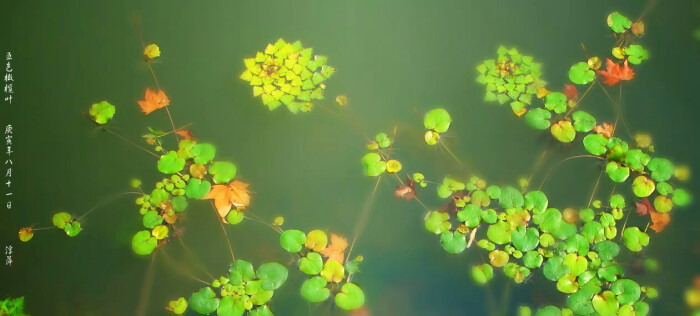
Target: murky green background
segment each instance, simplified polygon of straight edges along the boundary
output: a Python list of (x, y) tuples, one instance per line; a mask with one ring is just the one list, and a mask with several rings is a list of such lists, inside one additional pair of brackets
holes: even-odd
[[(57, 230), (38, 231), (30, 243), (21, 244), (16, 230), (27, 225), (49, 226), (52, 214), (61, 209), (78, 215), (127, 188), (130, 177), (137, 176), (148, 186), (159, 178), (152, 157), (97, 129), (80, 115), (91, 104), (105, 99), (118, 106), (113, 128), (137, 142), (148, 126), (168, 128), (164, 111), (143, 116), (135, 102), (153, 82), (142, 61), (139, 31), (146, 42), (158, 42), (163, 53), (155, 67), (160, 83), (173, 102), (170, 107), (177, 125), (191, 122), (194, 135), (219, 147), (218, 158), (233, 160), (255, 193), (249, 210), (267, 219), (283, 214), (286, 228), (323, 228), (350, 237), (374, 182), (362, 176), (360, 163), (367, 137), (398, 126), (397, 155), (407, 171), (421, 171), (438, 182), (446, 174), (464, 178), (475, 173), (495, 184), (514, 184), (519, 176), (527, 175), (542, 149), (557, 153), (545, 164), (582, 152), (582, 146), (550, 147), (548, 139), (513, 116), (509, 109), (482, 102), (483, 87), (474, 82), (476, 64), (495, 55), (498, 44), (514, 45), (543, 63), (544, 76), (554, 90), (566, 82), (569, 65), (586, 57), (579, 44), (584, 43), (589, 54), (607, 56), (613, 41), (604, 18), (615, 9), (634, 17), (643, 11), (642, 1), (219, 1), (205, 4), (200, 1), (1, 1), (0, 6), (0, 50), (13, 52), (15, 102), (0, 104), (0, 124), (14, 124), (13, 210), (0, 210), (0, 246), (13, 246), (12, 267), (0, 266), (0, 296), (26, 296), (27, 311), (34, 315), (134, 315), (145, 292), (146, 315), (162, 315), (168, 300), (188, 295), (201, 286), (189, 276), (208, 279), (204, 270), (219, 276), (231, 261), (217, 219), (206, 203), (192, 203), (184, 218), (184, 242), (194, 255), (190, 257), (174, 242), (154, 259), (151, 291), (142, 291), (151, 257), (136, 257), (129, 248), (132, 234), (141, 228), (141, 218), (131, 198), (123, 198), (99, 209), (85, 219), (83, 232), (72, 240)], [(382, 181), (366, 227), (358, 238), (354, 253), (365, 257), (361, 272), (354, 280), (364, 288), (372, 315), (476, 315), (490, 313), (486, 289), (473, 285), (468, 275), (469, 268), (487, 257), (478, 247), (456, 256), (443, 252), (438, 239), (423, 228), (421, 206), (392, 198), (393, 181)], [(648, 34), (642, 43), (653, 53), (650, 61), (635, 70), (638, 77), (623, 88), (624, 114), (631, 129), (653, 132), (659, 154), (700, 170), (700, 160), (697, 98), (700, 44), (691, 35), (700, 24), (697, 1), (664, 1), (647, 15)], [(243, 68), (242, 60), (279, 38), (300, 41), (326, 56), (339, 71), (328, 83), (324, 105), (339, 112), (338, 116), (320, 107), (307, 114), (292, 115), (282, 108), (270, 113), (238, 77)], [(633, 276), (642, 283), (659, 286), (662, 297), (651, 305), (656, 315), (686, 314), (682, 293), (700, 271), (699, 216), (695, 206), (673, 212), (673, 222), (662, 235), (655, 235), (644, 254), (658, 258), (662, 269), (657, 275)], [(570, 160), (544, 186), (553, 207), (585, 207), (600, 167), (594, 160)], [(278, 245), (276, 232), (251, 221), (227, 229), (237, 257), (250, 259), (256, 266), (272, 259), (288, 264), (290, 258)], [(454, 121), (446, 142), (464, 162), (463, 168), (438, 148), (429, 148), (422, 142), (422, 114), (438, 104), (451, 111)], [(272, 306), (277, 315), (335, 314), (331, 304), (309, 306), (297, 293), (303, 276), (290, 264), (290, 280), (275, 295)], [(538, 272), (527, 284), (509, 287), (508, 314), (519, 305), (563, 304), (565, 297), (556, 293), (555, 286)], [(588, 96), (582, 107), (602, 119), (612, 121), (615, 114), (599, 89)], [(499, 270), (491, 290), (498, 300), (506, 288)], [(347, 109), (339, 109), (331, 100), (341, 92), (349, 97)], [(420, 192), (428, 205), (439, 206), (431, 189)], [(604, 180), (599, 198), (606, 198), (612, 187)], [(687, 187), (699, 197), (697, 176)], [(542, 179), (543, 172), (535, 176), (535, 185)]]

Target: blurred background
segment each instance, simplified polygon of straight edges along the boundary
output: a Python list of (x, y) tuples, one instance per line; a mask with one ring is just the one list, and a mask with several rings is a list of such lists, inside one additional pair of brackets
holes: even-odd
[[(395, 154), (407, 172), (422, 171), (430, 181), (440, 181), (445, 174), (463, 179), (475, 174), (493, 184), (516, 185), (519, 177), (528, 175), (543, 149), (554, 153), (544, 166), (550, 169), (557, 160), (583, 152), (579, 142), (552, 148), (549, 139), (516, 118), (508, 107), (483, 102), (483, 87), (475, 82), (477, 64), (495, 56), (497, 45), (515, 46), (541, 63), (550, 90), (563, 87), (570, 66), (589, 55), (609, 56), (614, 40), (604, 19), (615, 10), (635, 19), (646, 7), (641, 1), (367, 1), (218, 1), (206, 3), (189, 1), (1, 1), (0, 6), (0, 53), (13, 52), (14, 102), (0, 104), (0, 125), (14, 125), (13, 210), (0, 209), (0, 246), (13, 246), (12, 265), (0, 267), (0, 298), (25, 296), (26, 311), (33, 315), (133, 315), (142, 301), (147, 315), (167, 314), (167, 301), (191, 294), (202, 286), (190, 276), (207, 279), (205, 270), (217, 277), (226, 271), (231, 260), (218, 222), (207, 203), (192, 203), (184, 215), (184, 242), (193, 253), (191, 257), (175, 242), (152, 262), (152, 288), (144, 287), (152, 257), (137, 257), (130, 248), (131, 236), (141, 228), (141, 217), (131, 197), (122, 198), (95, 211), (83, 221), (84, 231), (74, 239), (57, 230), (39, 231), (28, 244), (17, 240), (18, 228), (50, 226), (52, 214), (60, 210), (78, 215), (128, 188), (130, 178), (139, 177), (147, 189), (160, 178), (153, 157), (98, 129), (81, 115), (93, 103), (106, 100), (117, 106), (113, 130), (140, 143), (148, 125), (166, 130), (170, 125), (163, 111), (144, 116), (136, 103), (147, 87), (156, 88), (143, 59), (141, 41), (158, 44), (163, 54), (154, 65), (161, 86), (171, 99), (169, 108), (177, 125), (192, 123), (191, 130), (197, 139), (217, 145), (217, 157), (238, 164), (238, 178), (250, 183), (254, 193), (250, 211), (268, 220), (284, 215), (286, 228), (323, 229), (351, 238), (363, 206), (374, 187), (374, 180), (363, 176), (360, 162), (368, 137), (398, 129)], [(480, 315), (500, 311), (511, 315), (519, 305), (564, 305), (566, 297), (538, 272), (524, 285), (507, 285), (500, 269), (489, 289), (474, 285), (469, 276), (470, 266), (488, 260), (486, 252), (474, 247), (459, 255), (448, 255), (440, 246), (439, 239), (423, 228), (423, 208), (394, 198), (395, 180), (381, 181), (367, 224), (358, 238), (353, 254), (366, 258), (354, 279), (364, 290), (371, 315)], [(640, 41), (652, 53), (649, 61), (635, 69), (637, 77), (623, 89), (624, 116), (631, 130), (652, 133), (658, 155), (700, 170), (697, 94), (700, 44), (692, 35), (700, 25), (698, 1), (665, 1), (646, 14), (647, 35)], [(310, 113), (294, 115), (282, 108), (270, 113), (252, 93), (249, 85), (237, 77), (244, 70), (243, 60), (278, 39), (297, 40), (326, 56), (338, 72), (328, 81), (325, 101)], [(700, 271), (699, 214), (693, 206), (672, 212), (673, 220), (662, 234), (655, 234), (642, 255), (657, 258), (661, 267), (657, 274), (633, 276), (641, 283), (659, 287), (661, 298), (650, 302), (654, 315), (687, 314), (682, 292)], [(236, 255), (259, 265), (272, 259), (290, 266), (290, 279), (275, 295), (270, 306), (277, 315), (342, 315), (331, 303), (308, 305), (298, 293), (303, 278), (278, 242), (278, 234), (257, 222), (226, 227)], [(578, 159), (568, 162), (543, 185), (553, 207), (585, 207), (601, 167), (595, 160)], [(444, 140), (462, 161), (461, 167), (445, 152), (423, 143), (422, 114), (439, 105), (451, 112), (454, 121)], [(614, 113), (604, 94), (595, 88), (581, 106), (601, 120), (614, 121)], [(428, 206), (440, 206), (432, 187), (419, 192)], [(488, 301), (499, 300), (508, 287), (508, 302), (490, 310)], [(612, 187), (604, 178), (597, 198), (606, 199)], [(340, 93), (350, 100), (344, 109), (332, 101)], [(697, 177), (685, 187), (698, 198)]]

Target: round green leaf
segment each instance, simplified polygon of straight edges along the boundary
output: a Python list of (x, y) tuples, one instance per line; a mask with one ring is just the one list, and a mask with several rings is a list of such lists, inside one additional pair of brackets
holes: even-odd
[(449, 253), (455, 254), (460, 253), (466, 249), (466, 239), (464, 235), (456, 231), (455, 232), (445, 231), (441, 234), (440, 239), (441, 243), (444, 249)]
[(644, 246), (648, 245), (649, 240), (649, 236), (644, 232), (640, 231), (638, 227), (627, 227), (623, 232), (623, 240), (625, 244), (628, 249), (634, 252), (639, 252)]
[(261, 287), (263, 290), (270, 291), (276, 290), (278, 288), (286, 281), (288, 274), (287, 268), (280, 264), (276, 262), (269, 262), (260, 266), (257, 271), (257, 276), (261, 281)]
[(549, 128), (550, 124), (551, 112), (545, 109), (540, 108), (536, 108), (527, 112), (524, 118), (526, 123), (530, 126), (536, 129), (540, 130), (544, 130)]
[(567, 100), (566, 96), (561, 92), (553, 92), (546, 95), (544, 102), (545, 108), (558, 114), (561, 114), (567, 111)]
[(163, 217), (159, 215), (157, 211), (153, 210), (151, 210), (146, 213), (143, 217), (143, 226), (147, 228), (152, 229), (157, 226), (161, 224), (163, 221)]
[(209, 169), (209, 173), (213, 175), (213, 180), (215, 184), (227, 183), (234, 179), (237, 171), (235, 164), (227, 161), (216, 161), (218, 162), (213, 162)]
[(636, 196), (641, 197), (647, 197), (653, 193), (655, 189), (655, 184), (652, 180), (640, 175), (641, 176), (637, 176), (633, 182), (633, 191)]
[(576, 276), (572, 274), (568, 273), (563, 275), (558, 279), (557, 284), (557, 288), (560, 292), (569, 294), (574, 293), (579, 290), (579, 285), (576, 281)]
[(612, 260), (619, 254), (620, 248), (618, 244), (609, 240), (605, 240), (595, 244), (594, 248), (598, 255), (601, 260)]
[(65, 212), (60, 212), (53, 215), (52, 221), (55, 227), (62, 229), (69, 223), (72, 221), (72, 216), (69, 214)]
[(384, 173), (386, 170), (387, 165), (385, 161), (382, 161), (381, 157), (379, 154), (372, 152), (367, 154), (363, 156), (361, 160), (364, 168), (364, 174), (368, 176), (376, 177)]
[(629, 177), (630, 171), (628, 167), (620, 165), (616, 162), (609, 162), (606, 166), (606, 172), (610, 179), (615, 182), (620, 183), (625, 181)]
[(169, 151), (167, 154), (163, 155), (159, 158), (158, 165), (158, 170), (163, 173), (168, 174), (172, 174), (176, 173), (180, 171), (184, 168), (185, 164), (185, 160), (178, 156), (177, 152), (173, 151)]
[(639, 64), (648, 58), (648, 52), (643, 46), (636, 44), (632, 44), (625, 48), (624, 52), (627, 57), (627, 60), (632, 64)]
[(620, 304), (633, 304), (638, 301), (641, 295), (641, 289), (638, 283), (632, 280), (628, 279), (620, 279), (611, 284), (610, 291), (617, 295), (617, 299)]
[(608, 15), (607, 20), (608, 25), (613, 31), (617, 33), (621, 33), (625, 32), (625, 30), (630, 28), (632, 23), (629, 19), (618, 12), (614, 12)]
[(532, 269), (536, 269), (540, 267), (542, 265), (543, 261), (543, 256), (537, 252), (535, 251), (529, 251), (524, 255), (523, 259), (523, 263), (525, 267)]
[(619, 303), (616, 298), (615, 294), (609, 291), (605, 291), (600, 295), (595, 295), (592, 299), (592, 303), (595, 310), (597, 312), (601, 315), (616, 315), (619, 309)]
[(547, 197), (543, 192), (539, 191), (531, 191), (526, 194), (525, 197), (524, 207), (529, 210), (532, 210), (533, 214), (543, 214), (546, 210), (548, 205), (548, 201)]
[(594, 117), (588, 113), (583, 111), (577, 111), (572, 114), (572, 118), (574, 122), (573, 125), (577, 132), (587, 132), (591, 131), (596, 124), (596, 121)]
[(567, 239), (566, 244), (566, 251), (570, 253), (577, 253), (581, 256), (584, 256), (588, 254), (590, 245), (588, 241), (583, 235), (575, 234)]
[(554, 281), (558, 281), (562, 276), (570, 271), (568, 266), (564, 264), (564, 258), (556, 256), (558, 257), (553, 257), (548, 259), (545, 263), (543, 269), (543, 273), (548, 280)]
[(184, 297), (181, 297), (176, 300), (174, 300), (170, 301), (167, 308), (175, 314), (178, 315), (184, 314), (188, 306), (187, 301)]
[(595, 134), (590, 134), (584, 137), (583, 142), (585, 149), (591, 154), (599, 156), (604, 154), (607, 150), (606, 146), (609, 140), (602, 135), (597, 133)]
[(672, 196), (672, 202), (676, 205), (682, 207), (688, 205), (691, 201), (692, 200), (691, 196), (686, 190), (682, 189), (675, 189)]
[(301, 258), (299, 264), (299, 269), (306, 274), (311, 275), (316, 275), (322, 271), (323, 265), (323, 260), (320, 254), (316, 252), (309, 252), (306, 256)]
[(66, 234), (70, 237), (74, 237), (78, 235), (82, 229), (81, 226), (80, 222), (76, 221), (72, 221), (74, 222), (68, 223), (63, 227), (63, 228)]
[(511, 225), (506, 222), (500, 221), (495, 224), (490, 225), (487, 231), (487, 236), (489, 240), (497, 244), (505, 244), (511, 242)]
[(336, 305), (341, 308), (348, 311), (357, 309), (363, 306), (365, 299), (364, 294), (361, 288), (356, 285), (352, 283), (345, 283), (341, 288), (340, 293), (336, 294), (335, 301)]
[(105, 124), (114, 116), (115, 112), (115, 106), (111, 104), (106, 101), (102, 101), (97, 103), (92, 104), (89, 110), (90, 115), (97, 124)]
[(325, 279), (319, 276), (316, 276), (306, 280), (302, 285), (300, 291), (302, 296), (308, 301), (314, 303), (323, 301), (327, 299), (330, 295), (330, 290), (326, 288), (327, 282)]
[(451, 225), (449, 221), (449, 215), (445, 212), (433, 211), (429, 212), (425, 219), (425, 226), (427, 230), (435, 234), (439, 234), (450, 229)]
[(569, 73), (569, 79), (575, 84), (583, 85), (592, 82), (595, 78), (595, 72), (589, 69), (589, 65), (585, 62), (579, 62), (570, 67)]
[(191, 308), (198, 313), (205, 315), (207, 315), (217, 310), (219, 304), (219, 300), (216, 296), (215, 292), (209, 287), (204, 287), (197, 292), (193, 293), (190, 297), (188, 301)]
[(469, 228), (473, 228), (479, 225), (481, 218), (481, 212), (482, 212), (481, 208), (473, 204), (469, 204), (463, 209), (457, 212), (457, 216), (460, 222), (464, 222)]
[(645, 166), (649, 163), (651, 157), (639, 149), (633, 149), (626, 152), (624, 161), (628, 165), (634, 170), (639, 171), (643, 170)]
[(521, 192), (513, 187), (507, 186), (502, 188), (501, 193), (499, 199), (499, 205), (504, 208), (507, 209), (515, 207), (522, 207), (524, 204), (524, 198)]
[(667, 159), (661, 158), (652, 158), (647, 165), (647, 169), (651, 171), (651, 178), (658, 182), (666, 181), (672, 177), (675, 169), (675, 167), (672, 162)]
[(189, 152), (194, 158), (195, 163), (204, 165), (212, 161), (215, 156), (216, 152), (216, 148), (212, 145), (207, 143), (200, 143), (202, 144), (197, 144), (191, 147)]
[(439, 133), (443, 133), (447, 131), (451, 123), (451, 118), (449, 114), (445, 109), (441, 108), (437, 108), (430, 111), (425, 115), (424, 120), (424, 124), (425, 128), (429, 130), (433, 130)]
[(237, 259), (230, 265), (229, 270), (229, 277), (230, 283), (236, 286), (241, 285), (245, 282), (252, 281), (255, 276), (255, 271), (253, 265), (248, 261), (240, 259)]
[(570, 295), (567, 301), (567, 307), (571, 309), (575, 313), (578, 315), (587, 315), (591, 314), (595, 311), (593, 305), (591, 301), (592, 297), (598, 292), (590, 289), (589, 287), (583, 286), (577, 292)]
[(193, 178), (191, 178), (188, 182), (185, 188), (185, 193), (188, 198), (197, 199), (201, 199), (207, 195), (211, 189), (211, 185), (210, 181)]
[(297, 230), (291, 229), (289, 230), (285, 230), (280, 236), (280, 242), (282, 247), (286, 250), (291, 253), (295, 253), (300, 251), (306, 241), (306, 235), (304, 232)]
[(187, 199), (185, 196), (176, 196), (171, 199), (171, 206), (174, 211), (179, 212), (183, 211), (187, 208), (188, 204)]
[(596, 221), (592, 221), (585, 224), (582, 229), (581, 234), (583, 236), (591, 243), (595, 243), (600, 241), (605, 240), (604, 229), (600, 223)]
[(242, 300), (234, 297), (235, 296), (223, 296), (220, 301), (216, 310), (218, 316), (242, 316), (246, 311), (244, 304)]
[(527, 252), (534, 249), (538, 246), (539, 242), (539, 231), (532, 227), (526, 229), (524, 226), (519, 226), (514, 230), (512, 230), (511, 234), (511, 238), (513, 245), (517, 249), (523, 252)]
[(573, 126), (570, 121), (563, 120), (552, 125), (550, 129), (551, 133), (555, 138), (561, 142), (566, 143), (572, 142), (575, 138), (576, 132)]
[(152, 237), (151, 232), (143, 230), (136, 233), (132, 238), (132, 248), (135, 253), (139, 255), (147, 255), (153, 252), (157, 245), (157, 241), (156, 238)]
[(480, 285), (486, 284), (488, 282), (493, 278), (493, 267), (488, 264), (477, 265), (472, 267), (471, 271), (471, 275), (476, 283)]

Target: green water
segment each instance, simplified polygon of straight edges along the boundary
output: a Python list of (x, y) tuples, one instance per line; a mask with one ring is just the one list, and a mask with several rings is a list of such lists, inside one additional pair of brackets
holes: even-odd
[[(608, 13), (618, 10), (635, 17), (644, 9), (641, 1), (221, 1), (204, 4), (198, 1), (1, 1), (0, 6), (0, 52), (12, 51), (15, 79), (13, 104), (0, 103), (0, 125), (14, 125), (13, 209), (0, 211), (0, 246), (13, 246), (13, 265), (0, 267), (0, 296), (24, 296), (31, 315), (135, 315), (145, 294), (146, 315), (162, 315), (168, 300), (187, 295), (201, 286), (191, 275), (210, 281), (204, 270), (217, 276), (225, 272), (231, 259), (215, 215), (205, 203), (194, 204), (185, 212), (183, 241), (194, 254), (189, 257), (176, 242), (165, 247), (167, 255), (157, 255), (152, 268), (152, 289), (142, 290), (152, 257), (136, 257), (129, 248), (132, 234), (141, 228), (141, 218), (131, 198), (123, 198), (98, 209), (85, 219), (83, 232), (73, 239), (56, 230), (38, 231), (30, 243), (19, 243), (16, 229), (30, 225), (49, 226), (52, 214), (61, 209), (78, 215), (127, 188), (130, 177), (139, 176), (147, 186), (160, 178), (152, 157), (94, 127), (80, 114), (96, 101), (107, 100), (117, 106), (114, 130), (137, 142), (148, 126), (167, 128), (170, 122), (162, 111), (144, 117), (135, 102), (153, 82), (141, 57), (140, 31), (145, 41), (159, 43), (163, 54), (154, 66), (161, 85), (173, 102), (169, 108), (177, 125), (189, 123), (196, 138), (218, 145), (218, 157), (236, 162), (240, 179), (250, 182), (254, 195), (249, 210), (267, 219), (283, 214), (286, 227), (307, 230), (320, 227), (350, 237), (375, 182), (363, 176), (359, 162), (368, 136), (398, 127), (396, 153), (408, 171), (420, 171), (436, 181), (446, 174), (463, 178), (476, 174), (492, 183), (507, 185), (528, 174), (543, 149), (554, 153), (548, 165), (581, 149), (553, 147), (538, 133), (513, 116), (508, 108), (483, 103), (483, 87), (474, 82), (476, 64), (494, 55), (499, 44), (513, 45), (543, 63), (544, 79), (561, 88), (570, 65), (585, 58), (581, 42), (590, 54), (607, 56), (614, 41), (604, 20)], [(352, 252), (366, 257), (354, 281), (363, 286), (371, 315), (477, 315), (490, 313), (486, 289), (473, 285), (467, 273), (472, 265), (483, 261), (487, 253), (475, 247), (457, 256), (443, 252), (437, 237), (424, 230), (421, 206), (392, 198), (393, 180), (381, 183), (367, 222)], [(631, 130), (652, 132), (659, 154), (699, 170), (697, 91), (700, 45), (691, 35), (700, 24), (697, 1), (664, 1), (648, 14), (645, 44), (653, 55), (622, 92), (626, 121)], [(324, 104), (339, 115), (319, 107), (307, 114), (292, 115), (283, 108), (270, 113), (237, 76), (244, 68), (242, 60), (279, 38), (301, 41), (327, 57), (338, 71), (329, 81)], [(673, 221), (664, 233), (654, 237), (644, 254), (658, 259), (662, 270), (657, 275), (633, 276), (641, 283), (658, 286), (662, 296), (651, 304), (655, 315), (687, 314), (682, 295), (694, 275), (700, 274), (699, 215), (693, 206), (673, 213)], [(553, 174), (543, 187), (553, 206), (585, 207), (600, 169), (594, 161), (575, 159)], [(257, 265), (272, 260), (289, 264), (290, 257), (278, 245), (276, 232), (249, 220), (227, 230), (236, 255)], [(297, 293), (303, 277), (290, 263), (290, 280), (273, 296), (272, 309), (279, 315), (342, 315), (329, 304), (309, 305)], [(462, 167), (446, 153), (422, 143), (421, 114), (437, 105), (447, 108), (454, 120), (446, 141), (463, 163)], [(557, 294), (553, 284), (536, 272), (531, 282), (509, 287), (508, 315), (519, 305), (564, 305), (565, 296)], [(599, 117), (612, 122), (615, 114), (599, 89), (586, 97), (584, 107)], [(499, 270), (491, 290), (498, 300), (507, 287)], [(340, 93), (349, 96), (348, 109), (339, 109), (331, 100)], [(440, 205), (432, 192), (423, 191), (427, 205)], [(699, 196), (696, 178), (686, 187)], [(603, 182), (600, 192), (608, 192), (613, 186)]]

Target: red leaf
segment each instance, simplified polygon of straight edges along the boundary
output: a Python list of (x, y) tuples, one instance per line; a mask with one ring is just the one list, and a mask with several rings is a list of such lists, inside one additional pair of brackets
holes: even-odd
[(393, 195), (397, 198), (402, 198), (408, 201), (416, 197), (415, 182), (409, 177), (406, 178), (406, 183), (403, 185), (398, 185), (395, 190)]
[(636, 211), (639, 216), (645, 216), (649, 214), (651, 209), (653, 211), (653, 207), (650, 203), (647, 198), (643, 198), (641, 202), (635, 201), (636, 207)]
[(598, 73), (603, 77), (603, 81), (606, 85), (611, 86), (615, 85), (622, 80), (630, 80), (634, 78), (634, 71), (629, 67), (627, 59), (625, 60), (622, 66), (614, 62), (610, 59), (606, 57), (606, 70), (598, 70)]
[(562, 92), (564, 93), (567, 98), (567, 100), (575, 100), (578, 96), (578, 91), (575, 85), (571, 84), (565, 84)]
[(186, 129), (180, 129), (182, 130), (178, 130), (174, 133), (182, 137), (189, 140), (195, 140), (190, 131)]

